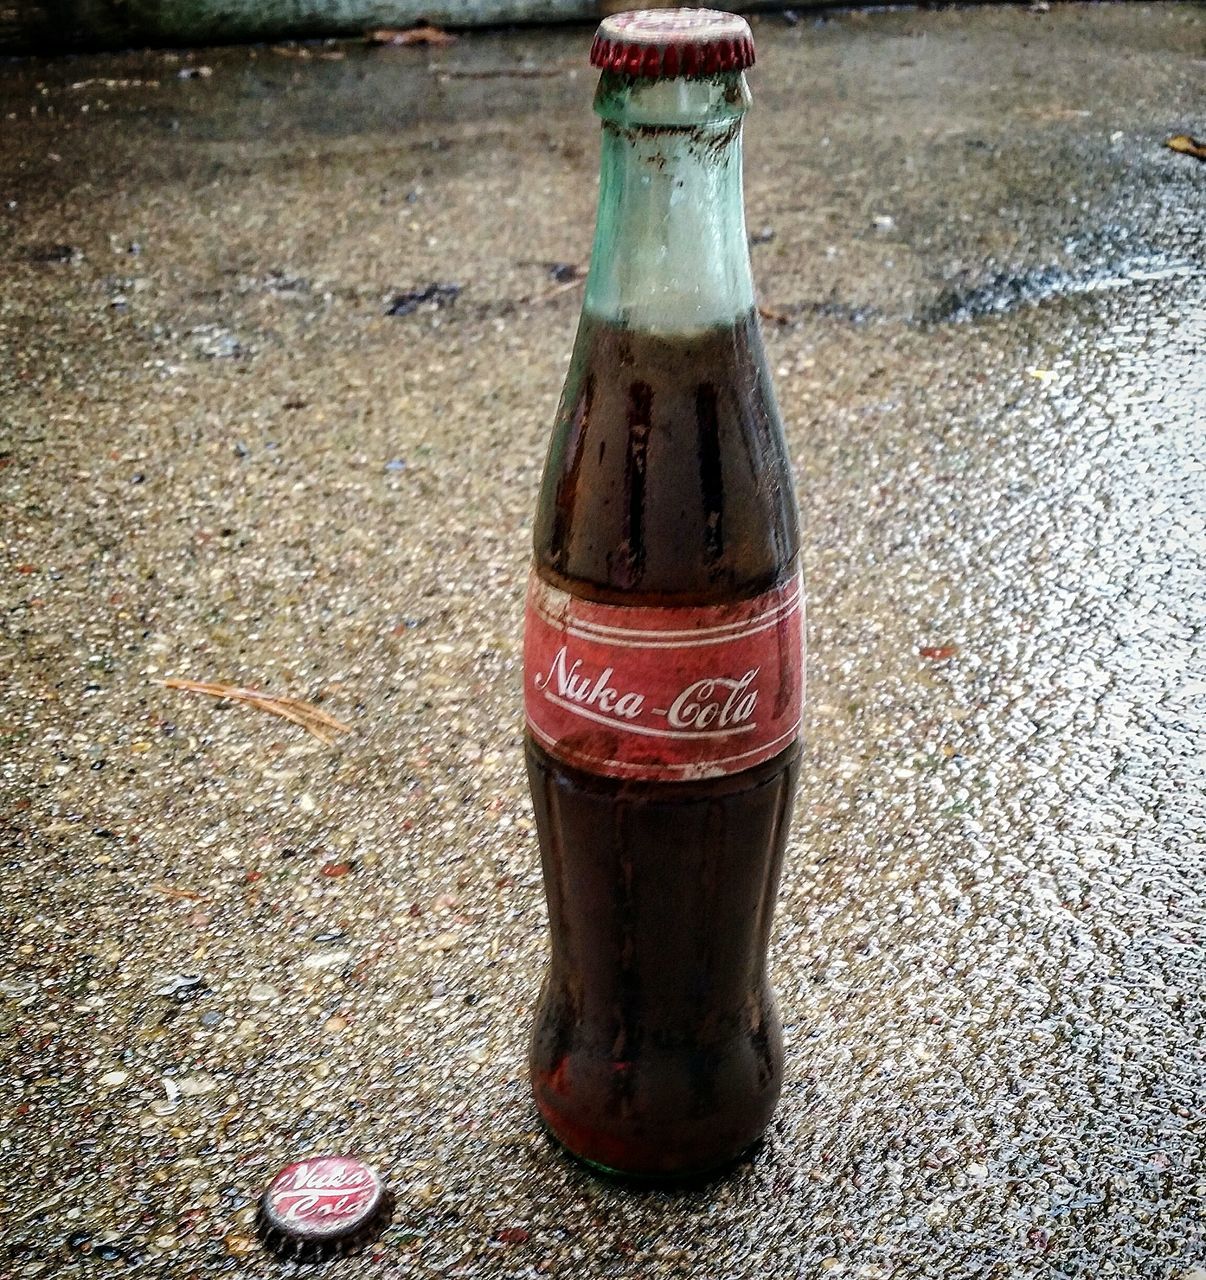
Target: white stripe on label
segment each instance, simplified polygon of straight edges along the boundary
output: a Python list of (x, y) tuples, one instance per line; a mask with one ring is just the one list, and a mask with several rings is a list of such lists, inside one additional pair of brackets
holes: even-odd
[[(779, 601), (769, 610), (745, 619), (694, 629), (639, 629), (605, 624), (572, 617), (572, 607), (577, 601), (575, 597), (542, 582), (534, 603), (536, 609), (548, 624), (559, 630), (569, 627), (576, 627), (599, 633), (600, 637), (610, 635), (657, 640), (685, 639), (698, 641), (703, 637), (720, 636), (725, 633), (733, 633), (731, 637), (735, 639), (750, 632), (744, 629), (770, 620), (782, 612), (789, 612), (800, 603), (800, 580), (798, 575), (788, 589), (791, 594)], [(622, 610), (625, 606), (600, 606)], [(558, 608), (563, 612), (561, 617), (555, 616)]]
[(722, 767), (765, 752), (768, 757), (798, 734), (803, 719), (798, 719), (791, 728), (770, 742), (752, 750), (713, 760), (672, 764), (632, 763), (617, 761), (601, 756), (592, 756), (567, 748), (563, 742), (544, 731), (529, 718), (527, 722), (528, 729), (554, 753), (566, 757), (574, 757), (580, 762), (605, 765), (611, 774), (619, 776), (647, 775), (651, 780), (672, 774), (699, 779), (713, 777), (726, 771)]
[(649, 634), (657, 636), (665, 633), (617, 632), (616, 636), (602, 636), (581, 629), (577, 621), (571, 621), (568, 625), (555, 623), (544, 614), (540, 615), (547, 624), (569, 636), (602, 646), (644, 649), (691, 649), (731, 643), (770, 630), (797, 610), (793, 607), (779, 616), (762, 615), (756, 621), (757, 625), (751, 625), (744, 631), (702, 639), (697, 638), (700, 633), (692, 633), (691, 638), (665, 641), (634, 638)]

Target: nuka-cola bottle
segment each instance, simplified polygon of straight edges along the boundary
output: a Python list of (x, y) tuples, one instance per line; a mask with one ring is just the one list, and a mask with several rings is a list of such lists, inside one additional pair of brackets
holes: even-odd
[(782, 1028), (766, 972), (768, 939), (797, 775), (803, 676), (797, 510), (782, 429), (767, 370), (751, 278), (742, 195), (741, 124), (750, 99), (743, 70), (754, 61), (750, 29), (742, 18), (710, 10), (660, 10), (611, 16), (602, 23), (590, 55), (601, 74), (594, 107), (602, 122), (602, 166), (595, 237), (581, 320), (547, 459), (536, 520), (524, 650), (526, 749), (550, 920), (551, 962), (539, 999), (529, 1057), (535, 1098), (551, 1133), (574, 1155), (608, 1170), (651, 1178), (698, 1174), (723, 1166), (752, 1144), (767, 1126), (781, 1088)]

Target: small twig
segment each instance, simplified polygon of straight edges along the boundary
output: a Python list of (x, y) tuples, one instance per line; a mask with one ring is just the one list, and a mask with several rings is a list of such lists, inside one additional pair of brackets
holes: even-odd
[(579, 277), (557, 285), (541, 293), (529, 296), (525, 301), (528, 306), (541, 303), (575, 288), (584, 283), (586, 277), (584, 273)]
[(226, 1112), (218, 1122), (216, 1126), (216, 1133), (219, 1138), (224, 1138), (227, 1130), (232, 1121), (239, 1117), (241, 1113), (241, 1107), (235, 1106)]
[(758, 306), (758, 314), (764, 319), (768, 321), (783, 325), (790, 323), (790, 317), (785, 313), (766, 306)]
[(159, 87), (160, 83), (159, 79), (124, 79), (102, 78), (91, 78), (71, 83), (67, 87), (71, 90), (80, 90), (96, 86), (112, 89), (118, 89), (144, 87)]
[(203, 902), (210, 901), (205, 895), (195, 891), (180, 889), (163, 882), (156, 882), (151, 887), (154, 891), (174, 899)]
[(199, 693), (216, 698), (243, 703), (295, 723), (327, 745), (331, 745), (338, 733), (352, 733), (352, 727), (312, 704), (296, 698), (218, 683), (173, 677), (154, 681), (166, 688)]

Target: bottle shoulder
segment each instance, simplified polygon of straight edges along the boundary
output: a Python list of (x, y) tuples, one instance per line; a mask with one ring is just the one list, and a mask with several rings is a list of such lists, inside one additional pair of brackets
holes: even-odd
[(601, 600), (616, 597), (666, 598), (676, 603), (705, 603), (757, 594), (792, 572), (798, 551), (796, 503), (781, 423), (766, 367), (756, 315), (751, 311), (732, 324), (686, 334), (659, 334), (637, 331), (584, 315), (550, 444), (535, 528), (536, 563), (546, 577), (563, 588)]

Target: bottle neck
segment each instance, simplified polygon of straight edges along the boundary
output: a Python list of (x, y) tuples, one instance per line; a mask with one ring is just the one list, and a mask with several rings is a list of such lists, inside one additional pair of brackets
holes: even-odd
[(603, 122), (602, 162), (597, 221), (590, 269), (586, 285), (585, 310), (599, 319), (646, 331), (683, 333), (730, 324), (753, 309), (754, 297), (745, 224), (742, 181), (741, 118), (750, 101), (743, 74), (731, 73), (705, 78), (643, 82), (605, 72), (594, 105)]

